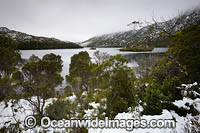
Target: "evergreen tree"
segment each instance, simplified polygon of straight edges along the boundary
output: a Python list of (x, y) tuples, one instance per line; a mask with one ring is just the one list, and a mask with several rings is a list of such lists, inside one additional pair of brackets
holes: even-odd
[(187, 28), (180, 32), (178, 32), (175, 34), (174, 35), (173, 43), (171, 43), (170, 47), (170, 51), (169, 51), (172, 57), (182, 66), (183, 70), (187, 72), (188, 74), (189, 79), (187, 79), (193, 81), (191, 82), (196, 82), (196, 81), (200, 82), (200, 33), (200, 26), (198, 23), (197, 25), (191, 26)]
[(88, 53), (86, 51), (84, 52), (79, 52), (79, 53), (74, 55), (71, 57), (71, 61), (69, 71), (69, 75), (66, 76), (67, 83), (68, 82), (69, 82), (73, 89), (77, 89), (90, 91), (88, 90), (90, 89), (89, 82), (91, 71), (90, 67), (91, 63), (91, 60), (89, 59), (91, 59)]
[(22, 72), (25, 77), (24, 76), (23, 89), (23, 95), (25, 99), (29, 101), (34, 108), (33, 112), (34, 110), (35, 115), (38, 115), (39, 119), (44, 115), (44, 107), (47, 99), (55, 96), (55, 87), (56, 87), (62, 83), (63, 79), (60, 74), (62, 70), (62, 62), (61, 57), (54, 54), (47, 54), (41, 59), (36, 56), (31, 56), (28, 62), (23, 66), (22, 71)]
[(4, 36), (0, 36), (0, 101), (6, 99), (8, 99), (14, 96), (15, 92), (14, 87), (12, 76), (12, 74), (18, 70), (18, 67), (21, 61), (21, 58), (19, 50), (18, 51), (17, 46), (15, 43), (11, 38)]

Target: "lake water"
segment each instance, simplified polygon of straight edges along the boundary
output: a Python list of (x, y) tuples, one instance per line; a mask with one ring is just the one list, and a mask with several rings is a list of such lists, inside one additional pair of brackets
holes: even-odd
[(90, 50), (90, 48), (83, 48), (81, 49), (63, 49), (45, 50), (21, 50), (22, 59), (23, 58), (27, 59), (33, 54), (41, 58), (46, 54), (53, 53), (57, 55), (60, 55), (63, 61), (63, 70), (61, 74), (64, 77), (68, 74), (69, 70), (70, 59), (73, 55), (78, 53), (81, 51), (87, 51), (92, 58), (94, 53), (94, 52), (98, 50), (98, 51), (103, 52), (105, 52), (109, 54), (110, 55), (122, 54), (124, 57), (128, 58), (129, 62), (128, 66), (137, 66), (137, 63), (138, 61), (143, 59), (144, 58), (150, 58), (155, 55), (160, 54), (161, 54), (167, 51), (167, 48), (154, 48), (153, 51), (147, 52), (123, 52), (119, 51), (119, 48), (98, 48), (95, 50)]

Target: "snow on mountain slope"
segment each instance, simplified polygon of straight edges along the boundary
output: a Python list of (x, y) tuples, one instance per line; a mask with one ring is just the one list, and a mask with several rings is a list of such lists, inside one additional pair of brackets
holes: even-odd
[(132, 39), (136, 32), (135, 30), (129, 30), (131, 31), (119, 32), (110, 34), (106, 34), (104, 35), (98, 36), (91, 38), (90, 39), (86, 41), (81, 43), (80, 45), (82, 46), (95, 47), (121, 47), (125, 45), (125, 44), (129, 44), (132, 40)]
[(191, 25), (198, 24), (200, 23), (200, 9), (195, 9), (195, 10), (184, 12), (186, 13), (181, 14), (174, 18), (167, 21), (161, 22), (157, 22), (153, 24), (144, 27), (136, 31), (134, 30), (109, 34), (93, 37), (87, 40), (81, 44), (82, 46), (95, 47), (122, 47), (140, 44), (147, 44), (156, 47), (156, 46), (160, 47), (167, 46), (169, 42), (161, 33), (164, 32), (171, 34), (184, 29), (185, 28)]
[(9, 29), (5, 27), (0, 27), (0, 36), (10, 37), (18, 43), (20, 49), (47, 49), (64, 48), (80, 48), (82, 47), (77, 44), (72, 42), (66, 41), (66, 42), (59, 40), (55, 38), (40, 37), (31, 35), (25, 33), (12, 30)]

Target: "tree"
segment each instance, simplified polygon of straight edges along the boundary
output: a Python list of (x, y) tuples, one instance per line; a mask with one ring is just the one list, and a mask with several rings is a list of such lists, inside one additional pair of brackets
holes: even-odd
[(85, 50), (83, 53), (83, 51), (76, 54), (71, 57), (71, 61), (69, 71), (69, 75), (66, 76), (67, 83), (68, 82), (69, 82), (73, 89), (77, 89), (89, 91), (90, 87), (89, 84), (90, 72), (91, 74), (90, 70), (90, 67), (91, 63), (92, 63), (90, 59), (91, 59), (88, 53)]
[(24, 74), (23, 91), (23, 95), (26, 100), (34, 107), (32, 112), (36, 114), (34, 115), (38, 115), (39, 119), (44, 115), (44, 107), (47, 99), (55, 96), (55, 87), (56, 87), (62, 83), (63, 79), (60, 74), (62, 70), (62, 62), (61, 57), (54, 54), (47, 54), (41, 59), (36, 56), (31, 56), (28, 62), (23, 66), (22, 70), (23, 76)]
[(77, 105), (75, 103), (71, 103), (71, 102), (72, 101), (59, 99), (55, 101), (47, 106), (47, 108), (45, 108), (45, 112), (46, 116), (50, 117), (50, 119), (54, 120), (69, 119), (70, 119), (75, 116), (75, 109), (77, 109)]
[(21, 61), (21, 58), (20, 53), (15, 42), (10, 38), (5, 36), (0, 36), (0, 101), (5, 99), (5, 98), (9, 99), (10, 97), (14, 96), (14, 86), (12, 78), (12, 74), (17, 71)]
[(130, 68), (126, 66), (128, 62), (122, 55), (118, 55), (114, 56), (111, 56), (109, 59), (102, 63), (103, 67), (104, 66), (103, 78), (102, 84), (103, 88), (107, 88), (109, 91), (108, 95), (107, 96), (107, 109), (106, 113), (112, 118), (118, 113), (127, 111), (128, 109), (128, 107), (133, 107), (135, 104), (135, 100), (133, 90), (134, 92), (134, 88), (135, 76), (133, 72)]
[(11, 98), (11, 96), (14, 96), (15, 94), (14, 90), (13, 92), (13, 87), (11, 83), (12, 83), (12, 79), (7, 76), (6, 76), (2, 78), (0, 78), (0, 101), (5, 100), (7, 100)]
[(162, 84), (165, 79), (166, 78), (175, 76), (179, 77), (182, 82), (186, 81), (186, 74), (182, 70), (179, 64), (174, 60), (167, 55), (165, 56), (159, 60), (158, 60), (154, 66), (152, 66), (150, 71), (148, 75), (149, 80), (150, 80), (154, 79), (157, 83)]
[(134, 21), (126, 25), (129, 26), (133, 26), (133, 29), (136, 30), (137, 30), (143, 27), (143, 22), (138, 21)]
[(162, 103), (161, 99), (162, 101), (161, 95), (162, 95), (159, 88), (160, 88), (160, 85), (154, 82), (150, 83), (145, 89), (146, 89), (145, 92), (145, 96), (143, 100), (145, 102), (143, 114), (154, 115), (156, 115), (161, 114), (162, 109), (162, 105), (161, 101)]
[(180, 32), (178, 32), (175, 34), (173, 35), (175, 36), (170, 46), (170, 55), (182, 68), (184, 72), (185, 70), (188, 74), (189, 80), (192, 82), (200, 82), (200, 42), (200, 24), (196, 24), (198, 25), (191, 26), (187, 28)]
[[(106, 105), (107, 103), (107, 107), (106, 111), (107, 115), (108, 115), (113, 118), (117, 113), (127, 111), (128, 107), (132, 107), (135, 103), (134, 94), (133, 95), (134, 88), (135, 76), (131, 68), (127, 67), (128, 60), (123, 57), (121, 56), (123, 55), (110, 56), (110, 58), (107, 54), (96, 52), (95, 54), (96, 56), (95, 63), (92, 63), (90, 59), (89, 54), (86, 52), (80, 52), (80, 53), (73, 56), (72, 55), (70, 67), (70, 72), (68, 76), (66, 76), (68, 81), (72, 87), (86, 87), (81, 89), (90, 88), (88, 92), (89, 96), (93, 96), (93, 91), (91, 90), (108, 90), (105, 96), (107, 100)], [(84, 104), (88, 104), (89, 100), (79, 99), (82, 96), (76, 96), (79, 100), (79, 102)], [(88, 106), (84, 107), (88, 109)]]
[(19, 62), (17, 62), (21, 60), (21, 58), (20, 53), (15, 42), (10, 38), (8, 37), (0, 36), (0, 58), (1, 56), (0, 63), (0, 77), (9, 76), (17, 69), (17, 66)]
[[(179, 100), (182, 99), (181, 89), (177, 88), (177, 87), (181, 85), (181, 83), (185, 81), (185, 75), (181, 70), (178, 65), (172, 60), (168, 57), (166, 56), (161, 59), (152, 67), (150, 72), (144, 77), (142, 81), (146, 82), (146, 86), (139, 87), (144, 91), (138, 90), (141, 92), (138, 92), (140, 97), (141, 97), (143, 102), (145, 103), (144, 110), (143, 114), (149, 114), (153, 115), (157, 114), (161, 114), (162, 109), (172, 109), (172, 107), (171, 103), (175, 101), (175, 100)], [(140, 94), (140, 93), (144, 93), (145, 94)]]
[(108, 54), (104, 52), (97, 51), (95, 52), (94, 53), (94, 59), (96, 64), (99, 65), (103, 63), (103, 62), (109, 58), (109, 55)]

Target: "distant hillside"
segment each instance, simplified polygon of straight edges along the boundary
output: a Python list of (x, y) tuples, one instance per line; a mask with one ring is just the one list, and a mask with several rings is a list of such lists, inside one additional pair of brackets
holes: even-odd
[(0, 27), (0, 36), (6, 36), (11, 38), (16, 41), (19, 48), (19, 49), (23, 50), (36, 49), (60, 49), (77, 48), (82, 48), (81, 46), (75, 43), (71, 42), (67, 42), (61, 41), (59, 40), (54, 38), (40, 37), (35, 36), (26, 34), (26, 33), (19, 32), (17, 31), (11, 30), (5, 27)]
[(122, 32), (107, 34), (90, 38), (90, 39), (80, 44), (83, 46), (94, 47), (131, 47), (136, 45), (145, 44), (146, 44), (153, 47), (164, 47), (168, 46), (169, 42), (169, 38), (164, 37), (162, 33), (165, 32), (171, 34), (180, 31), (189, 26), (192, 25), (200, 23), (200, 9), (196, 9), (196, 10), (186, 12), (170, 20), (164, 22), (156, 23), (149, 25), (138, 30), (137, 31), (133, 30)]
[(96, 47), (122, 47), (131, 42), (132, 42), (133, 38), (136, 33), (136, 31), (132, 30), (129, 31), (121, 32), (109, 34), (107, 34), (100, 36), (93, 37), (86, 41), (80, 44), (81, 46)]

